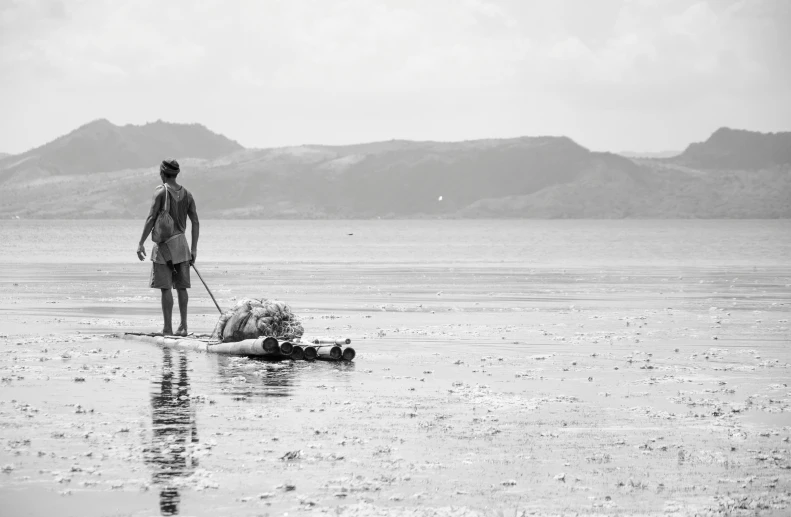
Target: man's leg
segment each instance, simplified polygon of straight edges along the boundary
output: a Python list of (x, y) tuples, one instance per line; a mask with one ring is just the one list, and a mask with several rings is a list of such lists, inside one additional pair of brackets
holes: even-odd
[(173, 335), (172, 326), (172, 320), (173, 298), (171, 289), (163, 289), (160, 290), (162, 294), (161, 299), (162, 311), (164, 320), (163, 335)]
[(178, 328), (178, 333), (181, 335), (186, 336), (188, 331), (187, 330), (187, 325), (188, 303), (189, 298), (187, 288), (177, 288), (178, 299), (181, 322)]

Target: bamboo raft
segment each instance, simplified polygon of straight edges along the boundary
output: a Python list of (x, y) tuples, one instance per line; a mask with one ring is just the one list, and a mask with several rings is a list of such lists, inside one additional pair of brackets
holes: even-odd
[(213, 340), (206, 336), (180, 337), (141, 333), (123, 333), (114, 336), (124, 339), (141, 341), (155, 344), (169, 348), (191, 350), (226, 355), (260, 357), (275, 359), (341, 361), (352, 361), (356, 355), (355, 350), (349, 346), (351, 339), (335, 340), (317, 339), (304, 343), (300, 341), (279, 341), (273, 337), (265, 337), (225, 343)]

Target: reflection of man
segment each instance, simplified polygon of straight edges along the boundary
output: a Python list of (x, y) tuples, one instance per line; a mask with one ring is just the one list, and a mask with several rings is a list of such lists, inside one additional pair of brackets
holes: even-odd
[[(149, 214), (146, 220), (137, 251), (138, 258), (142, 261), (146, 255), (144, 243), (153, 228), (157, 218), (168, 202), (168, 211), (173, 220), (176, 233), (166, 241), (154, 245), (151, 252), (152, 269), (149, 287), (161, 290), (161, 303), (164, 321), (163, 335), (172, 335), (172, 312), (173, 306), (172, 287), (177, 289), (181, 322), (175, 335), (187, 336), (187, 322), (188, 288), (190, 288), (190, 265), (196, 260), (199, 235), (199, 222), (194, 199), (189, 191), (177, 183), (176, 178), (180, 171), (180, 166), (176, 160), (164, 160), (160, 167), (160, 177), (163, 183), (155, 192)], [(185, 234), (187, 218), (191, 221), (191, 249), (188, 245)]]
[(152, 394), (152, 442), (150, 448), (146, 448), (146, 461), (153, 470), (153, 483), (160, 486), (160, 510), (162, 515), (178, 515), (180, 496), (175, 481), (179, 478), (192, 474), (197, 466), (197, 459), (191, 457), (187, 447), (192, 443), (198, 443), (197, 429), (194, 409), (191, 405), (189, 395), (189, 380), (187, 370), (187, 357), (183, 352), (179, 356), (179, 363), (177, 373), (173, 370), (171, 349), (163, 348), (163, 359), (161, 380), (159, 384), (159, 391)]

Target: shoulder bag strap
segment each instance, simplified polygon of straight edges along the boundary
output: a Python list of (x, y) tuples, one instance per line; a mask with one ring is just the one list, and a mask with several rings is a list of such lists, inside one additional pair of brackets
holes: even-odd
[(165, 191), (165, 201), (164, 212), (169, 213), (169, 194), (168, 190), (167, 185), (163, 183), (163, 187)]

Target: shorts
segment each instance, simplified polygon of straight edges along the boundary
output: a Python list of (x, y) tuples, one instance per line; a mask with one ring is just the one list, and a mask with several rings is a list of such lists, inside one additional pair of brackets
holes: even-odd
[(150, 287), (160, 289), (185, 289), (191, 287), (190, 276), (190, 266), (189, 262), (182, 262), (174, 265), (177, 272), (174, 274), (172, 270), (165, 264), (160, 264), (152, 261), (152, 267), (150, 279)]

